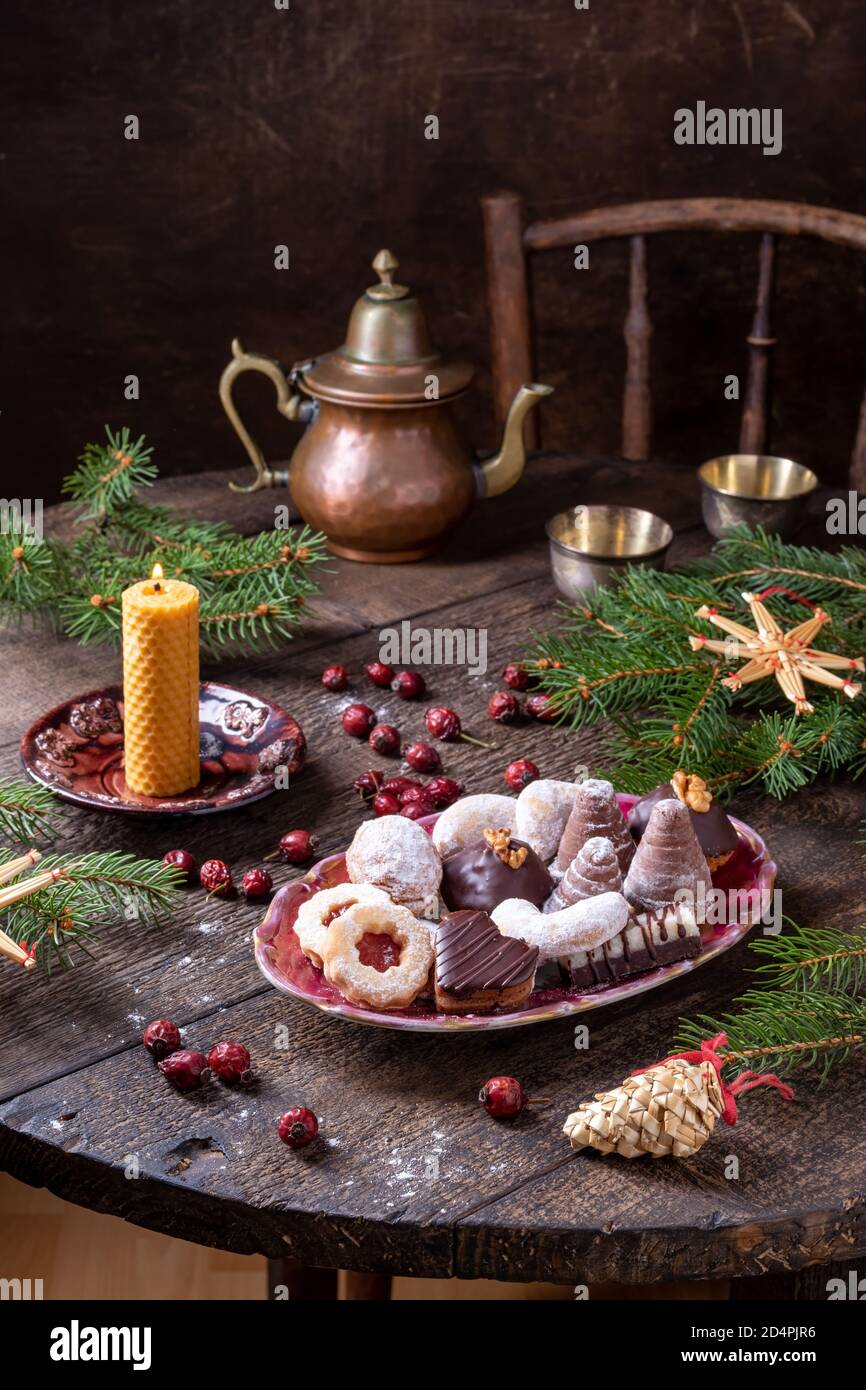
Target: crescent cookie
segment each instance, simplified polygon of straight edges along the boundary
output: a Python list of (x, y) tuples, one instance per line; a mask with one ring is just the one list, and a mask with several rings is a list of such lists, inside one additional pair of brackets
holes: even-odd
[(352, 883), (371, 884), (384, 890), (394, 902), (413, 906), (420, 911), (437, 898), (442, 874), (441, 862), (429, 835), (420, 825), (399, 815), (392, 815), (365, 822), (358, 829), (346, 854), (346, 863)]
[[(427, 925), (415, 918), (408, 908), (392, 904), (358, 903), (341, 914), (330, 926), (324, 954), (324, 971), (326, 977), (350, 1002), (384, 1010), (396, 1010), (408, 1007), (427, 985), (434, 957), (433, 947)], [(360, 941), (367, 933), (386, 934), (401, 948), (399, 962), (382, 971), (362, 962), (358, 949)]]
[(299, 908), (294, 926), (302, 951), (314, 966), (321, 968), (329, 927), (346, 909), (359, 903), (379, 902), (390, 903), (388, 895), (382, 890), (372, 885), (347, 883), (320, 890), (305, 900)]
[(442, 812), (432, 831), (432, 842), (439, 854), (443, 859), (481, 840), (485, 829), (492, 828), (505, 828), (510, 832), (514, 830), (517, 799), (499, 794), (481, 794), (461, 798)]
[(557, 852), (561, 838), (575, 800), (576, 783), (551, 779), (541, 779), (527, 785), (518, 796), (516, 806), (515, 833), (517, 838), (529, 844), (545, 863), (551, 860)]
[(503, 935), (521, 938), (527, 945), (537, 947), (541, 961), (571, 954), (575, 951), (589, 951), (605, 943), (624, 929), (629, 917), (629, 904), (622, 894), (610, 892), (571, 905), (557, 912), (545, 913), (527, 900), (512, 898), (500, 903), (492, 913), (492, 919)]

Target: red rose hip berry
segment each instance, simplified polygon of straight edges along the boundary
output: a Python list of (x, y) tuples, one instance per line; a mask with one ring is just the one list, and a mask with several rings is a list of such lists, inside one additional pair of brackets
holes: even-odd
[(173, 1052), (158, 1064), (160, 1072), (178, 1089), (184, 1091), (196, 1089), (208, 1075), (207, 1059), (200, 1051), (180, 1050)]
[(210, 894), (217, 894), (226, 895), (231, 891), (233, 884), (231, 871), (224, 861), (217, 859), (209, 859), (203, 863), (199, 871), (199, 880), (202, 887)]
[(212, 1073), (221, 1080), (230, 1084), (238, 1083), (248, 1084), (252, 1078), (250, 1051), (243, 1045), (231, 1039), (217, 1044), (210, 1049), (207, 1058), (207, 1063)]
[(148, 1052), (158, 1061), (179, 1049), (181, 1045), (181, 1037), (179, 1028), (172, 1020), (161, 1019), (153, 1021), (146, 1026), (143, 1035), (143, 1043)]
[(410, 786), (400, 791), (397, 795), (401, 807), (416, 801), (432, 802), (427, 787), (420, 784), (415, 786)]
[(456, 711), (445, 707), (431, 707), (425, 713), (425, 723), (428, 730), (433, 736), (445, 741), (455, 741), (460, 738), (462, 731), (461, 721)]
[(366, 738), (376, 723), (376, 716), (374, 711), (366, 705), (357, 702), (346, 707), (341, 716), (342, 725), (345, 731), (355, 738)]
[(528, 759), (520, 759), (514, 761), (507, 766), (504, 773), (504, 781), (511, 790), (518, 792), (541, 776), (536, 764)]
[(404, 750), (404, 759), (413, 770), (424, 773), (437, 772), (441, 769), (441, 759), (437, 750), (430, 744), (417, 740)]
[(531, 696), (526, 703), (526, 712), (533, 718), (543, 722), (554, 722), (557, 717), (557, 710), (553, 705), (551, 696), (542, 691)]
[(484, 748), (489, 748), (493, 745), (486, 744), (463, 733), (460, 717), (454, 710), (447, 707), (431, 707), (426, 711), (425, 718), (426, 727), (433, 736), (447, 742), (452, 742), (460, 739)]
[(324, 688), (333, 692), (339, 692), (345, 690), (348, 684), (348, 673), (345, 667), (341, 665), (333, 665), (328, 667), (322, 672), (321, 681)]
[(521, 663), (509, 663), (502, 672), (502, 680), (511, 690), (522, 691), (529, 686), (529, 674)]
[(505, 724), (512, 724), (519, 718), (521, 707), (517, 698), (511, 691), (501, 691), (493, 694), (488, 701), (488, 713), (495, 722)]
[(299, 1107), (288, 1111), (280, 1117), (277, 1127), (279, 1137), (289, 1148), (298, 1148), (309, 1144), (316, 1136), (318, 1132), (318, 1120), (314, 1113), (307, 1108)]
[(384, 756), (393, 756), (399, 752), (400, 746), (400, 734), (396, 727), (388, 724), (377, 724), (371, 731), (368, 738), (369, 745), (378, 753)]
[(195, 860), (187, 850), (178, 849), (167, 852), (163, 857), (163, 861), (166, 865), (178, 868), (186, 875), (188, 880), (192, 878), (196, 868)]
[(432, 778), (425, 788), (426, 794), (431, 798), (436, 809), (444, 809), (462, 796), (465, 788), (463, 783), (455, 779), (444, 776)]
[(488, 1080), (482, 1087), (479, 1094), (479, 1102), (488, 1114), (496, 1118), (512, 1118), (521, 1112), (527, 1104), (527, 1099), (521, 1083), (513, 1077), (497, 1076)]
[(380, 688), (389, 688), (395, 677), (395, 673), (391, 667), (380, 661), (374, 661), (365, 666), (366, 675), (374, 685)]
[(424, 796), (403, 803), (400, 808), (399, 813), (402, 817), (415, 821), (434, 813), (435, 807), (431, 799)]
[(385, 780), (381, 789), (382, 791), (399, 797), (405, 791), (413, 787), (417, 788), (423, 785), (417, 778), (412, 778), (402, 775), (396, 775)]
[(426, 692), (426, 684), (422, 676), (416, 671), (405, 670), (397, 673), (391, 683), (391, 688), (402, 700), (415, 700), (421, 698)]
[(376, 817), (380, 817), (399, 814), (400, 809), (400, 804), (396, 794), (384, 791), (380, 791), (372, 800), (372, 808)]
[(378, 792), (382, 790), (385, 775), (380, 771), (371, 769), (359, 775), (353, 782), (353, 786), (363, 801), (368, 802), (372, 800)]
[(308, 831), (301, 829), (294, 829), (284, 834), (280, 840), (277, 853), (282, 862), (293, 864), (305, 864), (311, 861), (318, 847), (318, 840)]
[(245, 873), (242, 882), (242, 888), (245, 895), (249, 900), (267, 897), (273, 890), (273, 881), (271, 875), (267, 870), (260, 868), (254, 868)]

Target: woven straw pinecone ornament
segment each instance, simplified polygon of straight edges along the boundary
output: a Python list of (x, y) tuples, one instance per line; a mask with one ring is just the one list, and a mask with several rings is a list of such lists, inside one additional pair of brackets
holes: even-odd
[(789, 1100), (794, 1092), (774, 1075), (743, 1072), (730, 1086), (721, 1077), (722, 1060), (717, 1050), (727, 1042), (724, 1033), (702, 1043), (701, 1050), (673, 1056), (632, 1075), (612, 1091), (597, 1094), (593, 1101), (584, 1102), (565, 1122), (564, 1131), (575, 1150), (591, 1147), (605, 1154), (616, 1153), (628, 1159), (641, 1156), (689, 1158), (698, 1152), (711, 1136), (720, 1116), (728, 1125), (737, 1122), (736, 1095), (760, 1085), (773, 1085)]

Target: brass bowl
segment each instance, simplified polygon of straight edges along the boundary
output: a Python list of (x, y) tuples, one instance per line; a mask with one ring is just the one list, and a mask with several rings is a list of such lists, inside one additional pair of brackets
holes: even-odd
[(666, 521), (645, 510), (619, 505), (578, 505), (552, 517), (546, 524), (553, 578), (557, 588), (566, 598), (577, 599), (594, 587), (612, 585), (628, 564), (639, 564), (658, 569), (664, 568), (666, 553), (673, 539), (673, 530)]
[(812, 470), (787, 458), (761, 455), (731, 454), (708, 460), (699, 469), (704, 525), (716, 539), (734, 525), (742, 523), (787, 537), (796, 533), (806, 514), (807, 499), (819, 483)]

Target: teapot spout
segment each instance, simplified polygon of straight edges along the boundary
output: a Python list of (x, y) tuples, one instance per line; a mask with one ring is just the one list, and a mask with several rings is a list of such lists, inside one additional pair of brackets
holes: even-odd
[(553, 387), (537, 383), (524, 383), (519, 389), (510, 407), (499, 453), (475, 466), (479, 493), (483, 497), (492, 497), (503, 493), (516, 484), (522, 475), (525, 464), (525, 450), (523, 440), (523, 422), (528, 412), (538, 401), (552, 393)]

